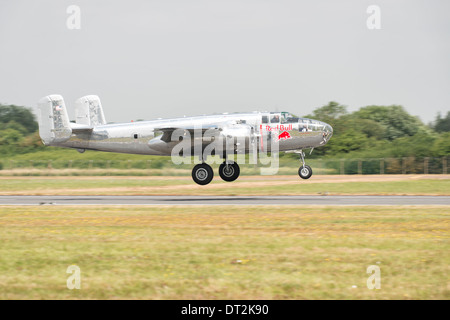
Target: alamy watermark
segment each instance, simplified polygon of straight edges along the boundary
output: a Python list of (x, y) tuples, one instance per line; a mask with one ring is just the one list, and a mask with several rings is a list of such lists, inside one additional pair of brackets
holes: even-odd
[(66, 284), (67, 282), (67, 288), (71, 290), (76, 289), (80, 289), (81, 287), (81, 270), (78, 266), (74, 265), (72, 265), (67, 268), (66, 273), (71, 274), (68, 278)]
[(368, 6), (366, 11), (369, 15), (370, 14), (366, 21), (366, 25), (369, 30), (377, 30), (381, 29), (381, 10), (379, 6), (377, 5), (371, 5), (369, 6)]
[(372, 290), (373, 289), (381, 289), (381, 270), (379, 266), (374, 265), (370, 265), (367, 269), (367, 273), (370, 274), (370, 275), (367, 280), (367, 287)]
[[(196, 164), (206, 162), (212, 164), (220, 164), (226, 160), (235, 162), (238, 164), (260, 164), (267, 167), (261, 167), (260, 171), (262, 175), (273, 175), (278, 172), (279, 164), (279, 135), (270, 133), (266, 134), (258, 135), (250, 131), (247, 133), (248, 126), (219, 129), (208, 129), (204, 130), (200, 127), (194, 128), (193, 133), (189, 130), (181, 129), (175, 129), (171, 134), (163, 135), (161, 143), (161, 147), (165, 147), (167, 142), (169, 147), (173, 147), (171, 151), (171, 159), (174, 164)], [(152, 148), (158, 148), (158, 145), (149, 145)], [(156, 140), (156, 144), (160, 142)]]
[(79, 6), (75, 5), (71, 5), (67, 7), (66, 12), (69, 15), (66, 21), (66, 27), (70, 30), (77, 30), (81, 29), (81, 10)]

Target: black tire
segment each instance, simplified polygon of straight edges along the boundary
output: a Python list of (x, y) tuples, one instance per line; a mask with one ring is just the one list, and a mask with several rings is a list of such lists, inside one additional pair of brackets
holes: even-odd
[(199, 164), (194, 167), (192, 171), (192, 177), (195, 182), (200, 185), (204, 185), (208, 184), (212, 181), (214, 174), (214, 173), (211, 167), (207, 164), (203, 163), (204, 164)]
[(219, 174), (221, 178), (225, 181), (230, 182), (234, 181), (239, 177), (240, 173), (240, 169), (238, 164), (234, 162), (228, 164), (228, 169), (226, 164), (224, 161), (219, 167)]
[(312, 175), (313, 172), (312, 171), (311, 167), (307, 165), (303, 166), (301, 166), (298, 171), (299, 176), (303, 179), (309, 179)]

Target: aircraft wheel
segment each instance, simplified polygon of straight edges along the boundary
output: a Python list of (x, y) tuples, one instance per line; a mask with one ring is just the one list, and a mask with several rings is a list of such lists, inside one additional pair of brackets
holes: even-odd
[(229, 182), (236, 180), (239, 177), (240, 173), (240, 169), (238, 164), (234, 162), (230, 164), (229, 162), (228, 167), (224, 161), (219, 167), (219, 174), (222, 179)]
[(309, 179), (312, 175), (312, 170), (310, 166), (306, 165), (305, 166), (301, 166), (298, 171), (299, 176), (303, 179)]
[(202, 163), (204, 164), (199, 164), (194, 167), (192, 171), (192, 177), (195, 182), (200, 185), (205, 185), (211, 182), (213, 178), (214, 174), (212, 169), (208, 164)]

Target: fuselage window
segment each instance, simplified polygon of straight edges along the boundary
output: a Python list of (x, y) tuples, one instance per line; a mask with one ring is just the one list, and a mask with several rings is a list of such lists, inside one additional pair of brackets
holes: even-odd
[(262, 116), (262, 123), (268, 123), (268, 116)]
[(279, 123), (280, 121), (280, 119), (279, 115), (272, 115), (271, 118), (271, 123)]

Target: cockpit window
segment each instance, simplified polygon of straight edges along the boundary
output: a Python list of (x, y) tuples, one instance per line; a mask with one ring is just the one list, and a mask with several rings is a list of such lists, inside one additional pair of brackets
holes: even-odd
[(282, 112), (281, 115), (281, 123), (294, 123), (298, 122), (299, 118), (296, 116), (288, 112)]
[(323, 130), (325, 127), (324, 123), (320, 121), (316, 120), (309, 119), (305, 118), (300, 118), (298, 122), (299, 122), (299, 130), (302, 131), (316, 131)]
[(277, 114), (273, 114), (275, 115), (271, 115), (270, 122), (273, 123), (279, 123), (280, 121), (280, 116)]

